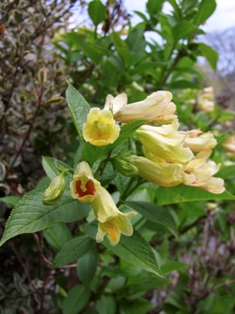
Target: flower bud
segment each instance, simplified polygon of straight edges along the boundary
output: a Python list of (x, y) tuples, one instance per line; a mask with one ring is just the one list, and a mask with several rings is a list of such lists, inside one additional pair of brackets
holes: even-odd
[(174, 114), (176, 110), (176, 105), (171, 101), (172, 97), (171, 93), (167, 91), (157, 91), (148, 96), (145, 100), (125, 105), (124, 105), (116, 112), (114, 112), (114, 116), (115, 120), (124, 123), (126, 123), (141, 119), (147, 119), (153, 123), (158, 124), (171, 122), (177, 120), (177, 116)]
[(45, 191), (44, 196), (43, 194), (43, 199), (42, 201), (44, 205), (53, 205), (58, 204), (64, 192), (66, 184), (65, 180), (65, 176), (67, 171), (64, 171), (62, 172), (52, 180), (49, 186)]
[(131, 163), (128, 161), (121, 159), (114, 159), (116, 158), (112, 159), (112, 163), (116, 170), (121, 173), (121, 174), (125, 176), (130, 177), (134, 176), (138, 174), (138, 170), (136, 166), (135, 166)]

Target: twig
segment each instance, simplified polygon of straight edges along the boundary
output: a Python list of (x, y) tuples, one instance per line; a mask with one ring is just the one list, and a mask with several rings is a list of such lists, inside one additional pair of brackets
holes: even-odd
[(33, 286), (34, 286), (33, 284), (28, 270), (20, 256), (17, 250), (14, 245), (10, 240), (8, 243), (12, 250), (16, 256), (18, 260), (22, 266), (26, 275), (27, 279), (30, 285), (31, 284)]

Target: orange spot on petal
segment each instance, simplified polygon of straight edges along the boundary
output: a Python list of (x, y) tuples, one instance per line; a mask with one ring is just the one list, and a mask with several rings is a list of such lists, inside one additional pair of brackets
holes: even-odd
[(109, 221), (110, 222), (107, 222), (103, 223), (104, 228), (106, 231), (111, 237), (114, 243), (115, 242), (117, 241), (118, 234), (117, 229), (114, 223), (113, 223)]
[(87, 195), (95, 195), (96, 190), (94, 184), (95, 183), (91, 180), (88, 180), (86, 184), (85, 185), (86, 190), (84, 192), (81, 188), (81, 180), (77, 180), (79, 181), (76, 181), (76, 192), (79, 198), (83, 197)]

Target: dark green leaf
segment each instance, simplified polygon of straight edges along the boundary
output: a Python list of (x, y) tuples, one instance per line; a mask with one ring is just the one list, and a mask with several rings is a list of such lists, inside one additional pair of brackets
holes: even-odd
[(66, 91), (66, 97), (73, 122), (78, 133), (81, 141), (83, 140), (82, 133), (83, 128), (83, 124), (86, 122), (88, 113), (89, 113), (90, 107), (89, 105), (80, 93), (69, 83), (68, 84), (68, 88)]
[(146, 42), (144, 36), (144, 32), (142, 28), (141, 27), (137, 27), (139, 28), (136, 28), (129, 34), (127, 39), (126, 40), (129, 50), (132, 54), (134, 58), (135, 63), (136, 63), (146, 55), (145, 46), (146, 48)]
[(44, 230), (44, 236), (47, 241), (52, 248), (56, 251), (59, 251), (65, 243), (71, 239), (72, 237), (70, 230), (66, 224), (61, 222), (57, 223)]
[[(158, 265), (157, 261), (151, 247), (142, 237), (136, 230), (131, 237), (127, 237), (122, 235), (119, 243), (115, 246), (110, 245), (106, 238), (102, 243), (102, 244), (109, 249), (114, 253), (125, 260), (126, 260), (133, 265), (140, 268), (153, 273), (161, 277), (161, 272)], [(85, 227), (87, 233), (91, 238), (95, 239), (95, 235), (97, 230), (94, 226), (86, 224)]]
[[(85, 255), (80, 258), (79, 258), (77, 266), (77, 272), (78, 276), (83, 284), (88, 287), (90, 284), (95, 274), (98, 264), (98, 253), (96, 249), (90, 249)], [(92, 243), (94, 243), (93, 240)]]
[(80, 236), (70, 240), (64, 244), (60, 251), (59, 252), (56, 256), (53, 262), (52, 267), (58, 267), (75, 261), (87, 253), (91, 248), (94, 243), (88, 236), (84, 235), (85, 236)]
[(149, 312), (149, 310), (153, 308), (154, 306), (152, 303), (144, 299), (140, 298), (129, 302), (125, 300), (123, 300), (120, 302), (120, 306), (123, 314), (145, 314)]
[(213, 200), (217, 199), (226, 200), (235, 200), (235, 196), (226, 191), (220, 194), (214, 194), (196, 187), (192, 187), (184, 185), (183, 186), (182, 184), (177, 186), (169, 188), (161, 187), (158, 188), (157, 197), (157, 201), (158, 205), (162, 205), (178, 203), (185, 202), (191, 202), (203, 200)]
[(199, 43), (199, 47), (203, 56), (205, 57), (214, 70), (216, 70), (218, 59), (218, 52), (216, 51), (211, 47), (203, 43)]
[(86, 216), (90, 210), (89, 204), (82, 204), (76, 200), (71, 198), (71, 196), (67, 193), (64, 194), (59, 204), (47, 206), (42, 204), (42, 200), (44, 192), (44, 190), (33, 190), (25, 195), (12, 211), (10, 216), (7, 222), (5, 231), (0, 243), (0, 246), (7, 241), (7, 240), (20, 234), (27, 233), (36, 232), (44, 229), (58, 222), (72, 222), (81, 219)]
[(96, 27), (99, 24), (104, 20), (105, 20), (105, 6), (101, 3), (102, 2), (98, 0), (94, 0), (90, 2), (88, 6), (88, 11), (89, 15), (93, 22)]
[(90, 292), (85, 286), (81, 285), (76, 285), (69, 291), (67, 296), (63, 304), (63, 314), (77, 314), (85, 307), (89, 300), (90, 296)]
[[(70, 166), (63, 162), (54, 158), (50, 157), (44, 157), (43, 155), (42, 160), (42, 165), (47, 175), (51, 180), (55, 178), (56, 176), (60, 174), (61, 170), (63, 169), (72, 169)], [(62, 169), (60, 170), (57, 169)]]
[(175, 223), (173, 218), (166, 208), (161, 207), (149, 202), (143, 202), (137, 201), (139, 202), (135, 202), (131, 201), (133, 202), (125, 202), (126, 204), (138, 212), (143, 216), (149, 220), (158, 224), (160, 224), (167, 228), (176, 238), (178, 236), (177, 227)]
[(118, 313), (116, 311), (117, 306), (115, 298), (111, 295), (106, 295), (104, 293), (96, 303), (96, 308), (99, 314), (114, 314)]

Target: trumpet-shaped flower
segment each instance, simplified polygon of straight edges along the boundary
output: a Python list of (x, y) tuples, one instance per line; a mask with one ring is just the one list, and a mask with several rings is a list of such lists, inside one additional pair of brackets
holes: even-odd
[(46, 205), (51, 205), (58, 204), (64, 192), (66, 186), (65, 177), (67, 171), (64, 171), (62, 172), (52, 180), (49, 186), (45, 191), (45, 192), (43, 196), (43, 204)]
[(203, 154), (203, 152), (197, 155), (193, 160), (189, 162), (184, 171), (182, 175), (183, 180), (183, 184), (190, 186), (198, 187), (208, 191), (215, 194), (219, 194), (225, 191), (224, 184), (224, 179), (212, 177), (216, 173), (217, 173), (220, 167), (220, 164), (216, 165), (216, 163), (210, 160), (206, 160), (207, 154)]
[(128, 216), (130, 217), (135, 215), (135, 212), (123, 213), (119, 211), (114, 202), (111, 196), (105, 188), (101, 187), (101, 193), (92, 201), (91, 205), (97, 218), (98, 222), (98, 231), (96, 237), (96, 241), (99, 242), (103, 241), (104, 236), (106, 235), (111, 245), (115, 245), (119, 242), (121, 234), (123, 234), (127, 236), (131, 236), (133, 232), (133, 228), (127, 217)]
[(132, 155), (125, 158), (125, 159), (133, 164), (138, 170), (138, 175), (147, 180), (148, 181), (161, 186), (170, 187), (175, 186), (181, 183), (182, 182), (182, 178), (183, 166), (179, 164), (167, 163), (168, 162), (161, 163), (157, 163), (144, 157)]
[(175, 121), (168, 125), (163, 125), (160, 127), (145, 125), (142, 126), (137, 130), (135, 134), (137, 138), (146, 148), (148, 150), (157, 156), (169, 162), (173, 162), (182, 164), (188, 162), (193, 158), (193, 154), (189, 147), (183, 147), (186, 136), (177, 132), (178, 127), (179, 125), (177, 121)]
[(111, 96), (113, 95), (108, 94), (106, 98), (106, 103), (105, 101), (104, 109), (109, 110), (114, 114), (122, 107), (127, 104), (127, 95), (125, 93), (121, 93), (123, 94), (120, 94), (115, 97)]
[(188, 147), (194, 152), (199, 152), (205, 150), (210, 150), (216, 146), (217, 142), (215, 138), (214, 139), (214, 134), (209, 132), (204, 133), (200, 130), (192, 130), (190, 131), (178, 131), (178, 133), (185, 135), (186, 135), (186, 137), (184, 143), (184, 147)]
[(92, 108), (89, 113), (87, 117), (87, 121), (83, 126), (83, 136), (85, 140), (95, 146), (102, 146), (107, 145), (112, 143), (116, 140), (119, 135), (120, 127), (117, 125), (115, 125), (115, 121), (112, 114), (109, 110), (101, 110), (98, 108)]
[(115, 120), (125, 123), (131, 122), (140, 119), (146, 119), (154, 123), (159, 124), (171, 122), (177, 120), (177, 116), (174, 114), (176, 110), (175, 104), (171, 102), (172, 96), (171, 92), (165, 91), (157, 91), (148, 96), (145, 100), (138, 102), (129, 104), (122, 106), (119, 110), (114, 113)]
[(101, 187), (100, 182), (95, 179), (94, 178), (91, 171), (89, 164), (86, 162), (82, 162), (78, 164), (76, 168), (73, 176), (73, 180), (70, 184), (70, 192), (71, 196), (75, 199), (77, 199), (82, 203), (88, 203), (93, 201), (101, 191)]

